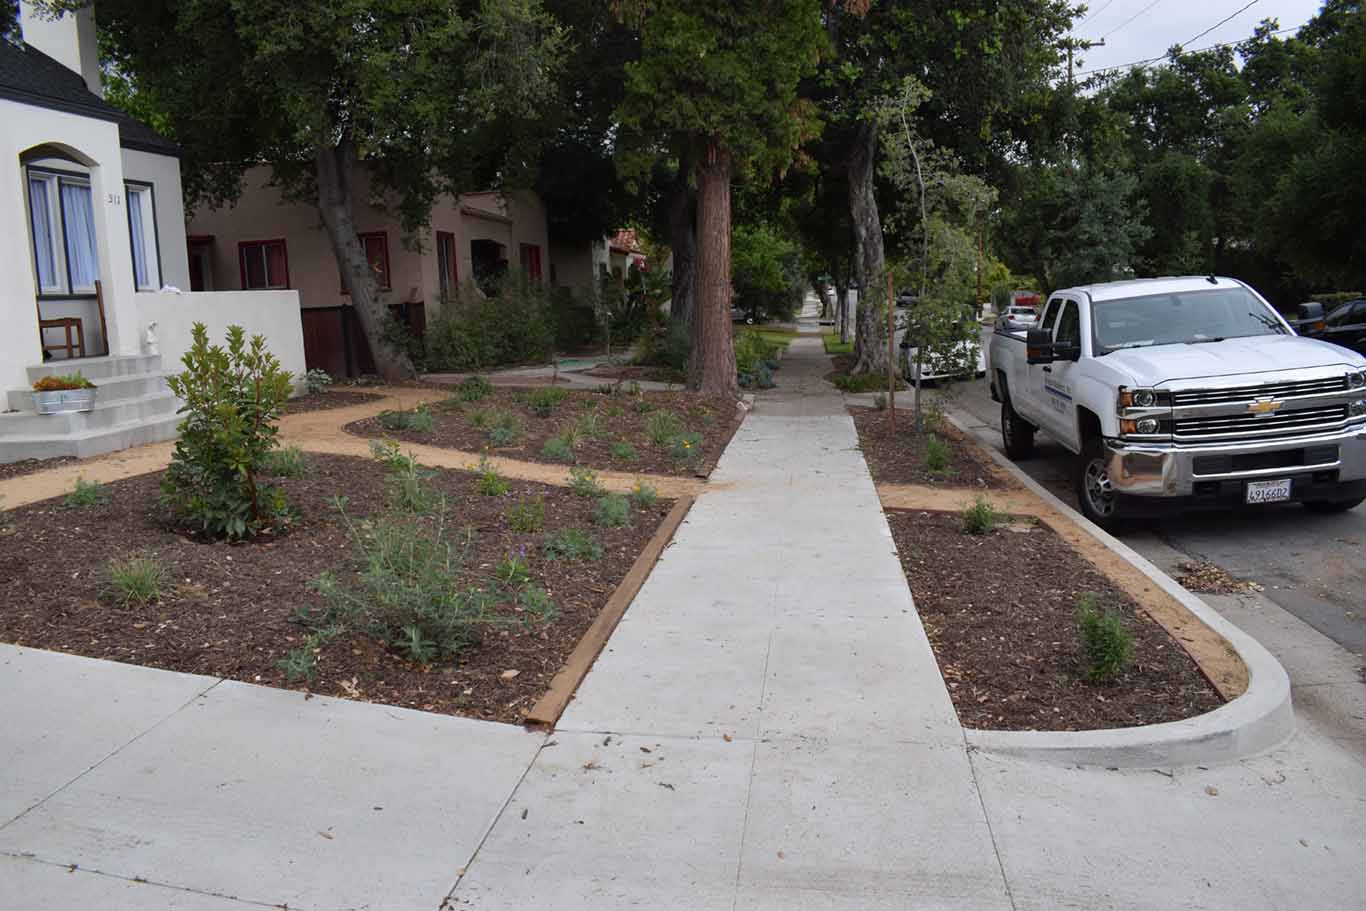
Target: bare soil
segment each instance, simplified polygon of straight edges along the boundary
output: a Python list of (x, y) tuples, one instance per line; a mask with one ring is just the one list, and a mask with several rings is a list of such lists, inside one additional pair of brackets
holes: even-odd
[(56, 457), (44, 459), (28, 459), (4, 464), (0, 464), (0, 480), (23, 476), (74, 463), (80, 460), (74, 457)]
[(679, 385), (686, 383), (686, 374), (668, 367), (653, 365), (613, 365), (603, 364), (584, 371), (585, 375), (612, 381), (622, 380), (627, 381), (648, 381)]
[[(849, 411), (857, 428), (861, 449), (875, 482), (882, 484), (912, 484), (940, 487), (966, 487), (990, 489), (1011, 489), (1018, 486), (956, 428), (943, 421), (927, 423), (927, 433), (915, 434), (913, 414), (898, 408), (895, 432), (889, 429), (887, 412), (874, 409), (850, 407)], [(946, 468), (933, 472), (925, 463), (927, 440), (931, 434), (947, 444), (949, 453)]]
[[(1023, 519), (979, 537), (964, 533), (959, 516), (941, 513), (888, 511), (888, 519), (917, 605), (962, 724), (975, 729), (1075, 731), (1153, 724), (1189, 718), (1217, 708), (1224, 701), (1190, 657), (1169, 634), (1140, 611), (1134, 601), (1044, 524)], [(1096, 595), (1098, 608), (1117, 610), (1134, 643), (1130, 668), (1110, 682), (1089, 682), (1078, 627), (1078, 605), (1087, 592)]]
[[(529, 403), (533, 390), (497, 388), (477, 402), (463, 402), (455, 398), (429, 406), (435, 423), (431, 432), (387, 429), (378, 416), (347, 424), (345, 431), (364, 437), (387, 438), (469, 452), (484, 452), (513, 459), (550, 464), (566, 464), (542, 454), (544, 443), (571, 427), (581, 430), (573, 452), (574, 463), (596, 469), (678, 476), (708, 476), (743, 418), (734, 401), (722, 396), (701, 396), (684, 392), (644, 392), (637, 396), (565, 389), (566, 397), (545, 417), (538, 415)], [(681, 432), (697, 433), (702, 439), (696, 455), (686, 462), (673, 459), (666, 445), (653, 443), (648, 434), (650, 420), (666, 413), (673, 415)], [(514, 442), (499, 446), (491, 442), (491, 430), (500, 414), (514, 417), (519, 432)], [(618, 457), (615, 447), (625, 441), (635, 451), (632, 458)], [(597, 423), (591, 433), (585, 426), (588, 422)]]
[(289, 400), (286, 404), (283, 413), (287, 415), (323, 411), (359, 405), (378, 400), (383, 397), (379, 394), (340, 390), (300, 396)]
[[(462, 563), (453, 577), (455, 586), (495, 589), (494, 567), (510, 553), (526, 552), (532, 584), (546, 589), (559, 613), (547, 624), (532, 621), (507, 602), (495, 608), (510, 624), (496, 626), (455, 659), (419, 664), (364, 632), (348, 632), (320, 648), (313, 683), (289, 681), (278, 663), (312, 631), (295, 611), (326, 606), (313, 584), (325, 570), (346, 581), (365, 564), (331, 498), (344, 493), (348, 514), (357, 524), (391, 515), (392, 491), (382, 466), (366, 459), (312, 454), (305, 477), (279, 480), (299, 518), (287, 533), (240, 545), (206, 543), (180, 527), (158, 502), (160, 472), (108, 484), (108, 503), (75, 510), (55, 498), (0, 514), (0, 641), (168, 669), (504, 722), (516, 722), (541, 696), (665, 516), (672, 502), (663, 499), (647, 510), (633, 508), (629, 527), (605, 528), (591, 524), (593, 502), (559, 487), (512, 480), (506, 496), (477, 494), (472, 474), (439, 470), (429, 485), (449, 499), (447, 525), (473, 530)], [(151, 556), (166, 571), (159, 600), (149, 605), (118, 604), (109, 576), (109, 563), (134, 556)], [(564, 563), (542, 555), (546, 535), (572, 526), (587, 532), (603, 546), (600, 560)], [(545, 527), (534, 534), (510, 529), (504, 514), (519, 498), (544, 497)], [(437, 520), (431, 515), (407, 520), (427, 525)]]

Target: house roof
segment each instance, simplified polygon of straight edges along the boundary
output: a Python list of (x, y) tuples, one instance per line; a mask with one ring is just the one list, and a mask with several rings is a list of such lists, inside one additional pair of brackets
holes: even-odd
[(59, 62), (31, 46), (0, 39), (0, 98), (112, 122), (118, 125), (121, 145), (126, 148), (173, 156), (180, 155), (179, 146), (157, 133), (153, 128), (111, 105), (90, 91), (82, 77)]

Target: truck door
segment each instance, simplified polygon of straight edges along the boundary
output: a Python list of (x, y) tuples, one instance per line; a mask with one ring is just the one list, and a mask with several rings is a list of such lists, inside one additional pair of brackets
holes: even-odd
[[(1025, 408), (1016, 408), (1026, 417), (1051, 434), (1052, 430), (1048, 418), (1048, 404), (1044, 381), (1050, 374), (1044, 372), (1043, 365), (1026, 365), (1024, 369), (1027, 373)], [(1038, 326), (1051, 332), (1055, 326), (1064, 302), (1063, 298), (1055, 296), (1049, 300)]]
[[(1053, 363), (1036, 367), (1040, 372), (1046, 417), (1045, 429), (1057, 440), (1076, 452), (1080, 445), (1074, 400), (1077, 363), (1069, 360), (1058, 360)], [(1079, 352), (1081, 345), (1081, 327), (1080, 308), (1077, 301), (1067, 298), (1062, 304), (1053, 330), (1054, 350), (1072, 349)]]

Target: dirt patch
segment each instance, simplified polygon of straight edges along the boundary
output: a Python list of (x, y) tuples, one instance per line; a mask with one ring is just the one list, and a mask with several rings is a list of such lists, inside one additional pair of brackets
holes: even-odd
[(44, 459), (28, 459), (4, 464), (0, 464), (0, 480), (19, 477), (67, 465), (71, 465), (80, 461), (75, 457), (57, 457)]
[[(549, 440), (573, 431), (572, 462), (597, 469), (679, 476), (708, 476), (744, 416), (733, 401), (719, 396), (700, 396), (683, 392), (643, 392), (639, 396), (571, 390), (542, 417), (532, 405), (534, 390), (495, 388), (484, 398), (473, 403), (452, 399), (431, 405), (432, 430), (424, 431), (387, 428), (379, 416), (347, 424), (346, 431), (365, 437), (392, 438), (407, 442), (546, 464), (571, 464), (542, 451)], [(686, 450), (688, 459), (675, 458), (668, 443), (656, 442), (650, 435), (652, 422), (673, 420), (673, 434), (695, 434)], [(516, 433), (511, 442), (496, 443), (493, 436), (501, 421), (510, 421)]]
[(1191, 592), (1223, 595), (1262, 591), (1263, 587), (1257, 583), (1238, 579), (1232, 576), (1220, 566), (1208, 561), (1179, 562), (1176, 568), (1180, 574), (1175, 578), (1179, 585)]
[[(508, 494), (491, 498), (475, 493), (473, 475), (441, 470), (429, 484), (449, 499), (448, 525), (472, 530), (454, 584), (491, 588), (495, 565), (525, 548), (532, 584), (546, 590), (559, 613), (548, 623), (531, 623), (507, 602), (494, 609), (517, 623), (493, 628), (455, 660), (419, 664), (363, 633), (348, 633), (320, 648), (313, 683), (291, 683), (278, 663), (311, 632), (295, 611), (325, 607), (313, 586), (322, 571), (350, 580), (364, 563), (331, 499), (344, 492), (349, 516), (358, 523), (388, 516), (393, 493), (381, 465), (364, 459), (314, 454), (305, 477), (280, 481), (300, 519), (288, 535), (244, 545), (201, 543), (174, 526), (157, 499), (160, 472), (109, 484), (106, 505), (72, 510), (53, 499), (0, 514), (0, 640), (112, 660), (505, 722), (517, 722), (543, 693), (666, 514), (671, 501), (632, 511), (629, 527), (605, 528), (592, 524), (593, 503), (562, 488), (512, 480)], [(159, 603), (121, 606), (110, 596), (109, 561), (134, 556), (152, 556), (166, 571)], [(602, 546), (601, 559), (587, 562), (555, 561), (542, 555), (545, 536), (568, 527), (584, 530)], [(544, 497), (545, 527), (534, 534), (510, 529), (504, 514), (519, 498)], [(432, 515), (413, 521), (435, 523)]]
[(286, 403), (283, 413), (288, 415), (324, 411), (354, 406), (376, 401), (384, 397), (380, 394), (349, 391), (329, 391), (321, 393), (301, 396), (291, 399)]
[[(1190, 718), (1218, 707), (1224, 701), (1186, 652), (1126, 595), (1047, 526), (1024, 519), (980, 537), (963, 533), (959, 516), (937, 513), (888, 511), (888, 518), (915, 600), (962, 724), (975, 729), (1076, 731), (1144, 725)], [(1086, 593), (1094, 593), (1099, 607), (1117, 609), (1133, 640), (1133, 663), (1117, 679), (1102, 685), (1087, 681), (1077, 622), (1078, 604)]]
[(584, 375), (608, 380), (647, 381), (678, 385), (683, 385), (686, 381), (686, 376), (683, 372), (660, 366), (624, 365), (601, 365), (584, 371)]
[[(882, 484), (912, 484), (939, 487), (958, 487), (1012, 489), (1019, 486), (1010, 478), (956, 428), (944, 421), (935, 421), (929, 433), (915, 434), (912, 414), (898, 409), (895, 433), (889, 429), (886, 411), (850, 407), (849, 411), (857, 428), (861, 449), (875, 482)], [(947, 446), (947, 457), (944, 467), (938, 471), (931, 470), (926, 463), (928, 440), (931, 433)]]

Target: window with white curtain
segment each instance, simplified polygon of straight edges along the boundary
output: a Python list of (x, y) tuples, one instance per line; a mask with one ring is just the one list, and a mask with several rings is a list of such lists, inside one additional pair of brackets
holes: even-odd
[(143, 184), (126, 184), (126, 195), (135, 282), (138, 290), (157, 290), (160, 286), (159, 258), (157, 246), (153, 204), (154, 200), (152, 186)]
[(28, 176), (31, 239), (33, 244), (35, 270), (40, 295), (72, 295), (93, 294), (100, 274), (92, 193), (88, 178), (30, 168)]

